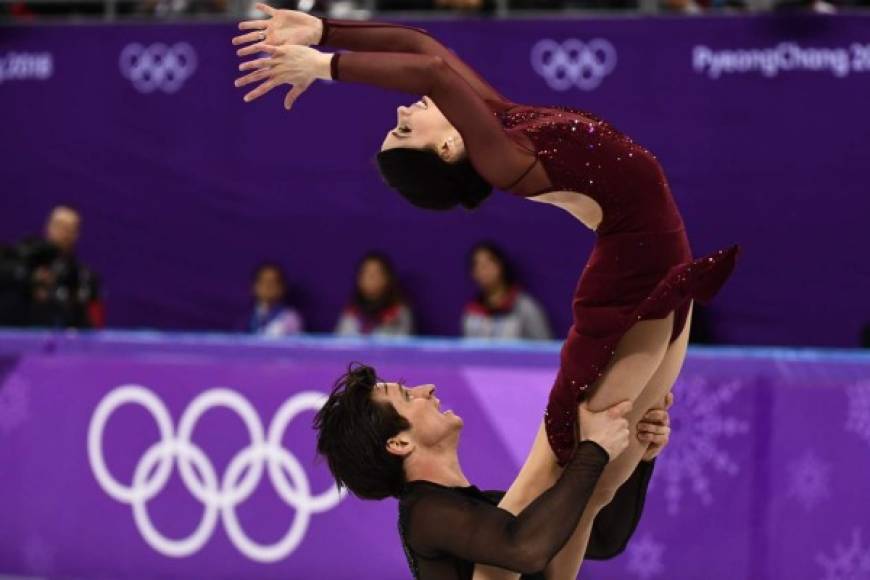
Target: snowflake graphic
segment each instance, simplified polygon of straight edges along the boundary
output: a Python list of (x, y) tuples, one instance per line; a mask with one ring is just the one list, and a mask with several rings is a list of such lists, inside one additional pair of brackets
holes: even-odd
[(26, 421), (29, 415), (29, 392), (30, 388), (28, 383), (13, 375), (0, 385), (0, 430), (8, 432)]
[(651, 488), (657, 487), (657, 482), (664, 482), (667, 510), (670, 515), (679, 514), (683, 493), (683, 484), (688, 485), (704, 506), (712, 503), (709, 475), (713, 469), (734, 477), (739, 471), (739, 467), (729, 454), (721, 448), (721, 439), (749, 432), (749, 422), (724, 414), (722, 407), (733, 399), (743, 384), (738, 380), (730, 381), (715, 387), (710, 385), (705, 377), (695, 376), (680, 381), (683, 385), (677, 391), (677, 400), (670, 412), (673, 434), (658, 463), (659, 476), (652, 479)]
[(819, 458), (813, 450), (808, 450), (798, 459), (791, 462), (788, 467), (789, 479), (789, 488), (786, 496), (795, 498), (808, 510), (814, 508), (817, 504), (831, 495), (831, 487), (830, 478), (831, 464)]
[(870, 381), (862, 381), (847, 388), (847, 395), (849, 400), (848, 407), (848, 415), (845, 430), (854, 433), (870, 445)]
[(861, 539), (861, 529), (855, 528), (852, 534), (852, 539), (850, 545), (837, 544), (834, 548), (834, 553), (831, 557), (821, 553), (817, 554), (816, 561), (824, 570), (824, 580), (870, 580), (870, 546), (863, 546)]
[(641, 538), (636, 539), (629, 544), (626, 550), (627, 561), (626, 568), (629, 572), (639, 577), (644, 580), (651, 578), (662, 573), (664, 569), (662, 562), (662, 557), (665, 547), (662, 543), (656, 542), (648, 533)]

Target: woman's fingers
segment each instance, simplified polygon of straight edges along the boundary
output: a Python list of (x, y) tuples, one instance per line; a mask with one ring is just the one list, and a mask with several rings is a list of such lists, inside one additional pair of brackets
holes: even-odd
[(667, 412), (663, 410), (657, 409), (652, 409), (643, 416), (642, 421), (647, 422), (653, 422), (665, 425), (669, 424), (669, 416)]
[(274, 16), (276, 9), (262, 2), (258, 2), (255, 6), (257, 9), (265, 13), (270, 16)]
[(267, 44), (263, 43), (261, 47), (261, 51), (267, 53), (271, 55), (277, 55), (281, 53), (281, 47)]
[(269, 80), (264, 82), (259, 86), (255, 89), (251, 91), (244, 96), (244, 101), (249, 102), (260, 97), (264, 95), (276, 87), (279, 83), (274, 80)]
[(239, 64), (239, 71), (244, 71), (248, 70), (257, 69), (268, 68), (275, 64), (272, 58), (260, 58), (256, 59)]
[(262, 19), (264, 20), (254, 20), (244, 21), (238, 24), (238, 28), (241, 30), (260, 30), (265, 29), (268, 25), (268, 20)]
[(245, 44), (250, 42), (263, 41), (265, 33), (261, 29), (253, 32), (248, 33), (237, 36), (232, 39), (232, 44), (235, 45)]
[(242, 87), (254, 82), (268, 78), (271, 74), (271, 69), (261, 69), (242, 77), (238, 78), (234, 83), (236, 87)]
[(286, 94), (284, 101), (284, 105), (286, 110), (290, 110), (293, 105), (300, 95), (308, 89), (310, 85), (310, 83), (306, 84), (300, 84), (294, 85), (292, 89)]
[(241, 57), (264, 52), (263, 47), (266, 45), (262, 43), (258, 43), (256, 44), (252, 44), (237, 50), (237, 55)]
[(638, 433), (638, 439), (645, 443), (649, 443), (655, 445), (662, 446), (668, 443), (668, 437), (664, 435), (660, 435), (649, 433)]
[(639, 433), (647, 433), (659, 435), (669, 435), (671, 431), (670, 427), (666, 425), (662, 425), (654, 423), (643, 422), (639, 422), (637, 428)]

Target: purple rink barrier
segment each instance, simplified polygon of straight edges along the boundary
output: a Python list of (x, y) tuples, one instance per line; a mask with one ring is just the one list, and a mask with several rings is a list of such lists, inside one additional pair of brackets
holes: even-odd
[[(386, 130), (395, 122), (395, 107), (410, 97), (365, 87), (316, 84), (286, 114), (278, 92), (247, 106), (232, 84), (239, 64), (229, 40), (237, 29), (229, 24), (0, 27), (0, 110), (7, 112), (0, 125), (0, 241), (38, 231), (51, 204), (68, 200), (81, 208), (85, 221), (80, 256), (103, 275), (110, 327), (228, 330), (246, 321), (250, 272), (261, 259), (277, 260), (286, 266), (309, 331), (331, 331), (348, 296), (355, 262), (367, 249), (388, 249), (410, 294), (422, 335), (458, 335), (462, 308), (474, 292), (465, 271), (467, 249), (480, 238), (496, 239), (518, 263), (523, 283), (540, 299), (561, 337), (569, 326), (568, 301), (594, 238), (575, 221), (555, 209), (498, 194), (478, 212), (427, 213), (415, 209), (385, 189), (370, 162)], [(576, 106), (600, 114), (658, 155), (684, 216), (695, 253), (700, 256), (738, 241), (745, 248), (733, 277), (713, 305), (711, 322), (720, 343), (855, 347), (862, 325), (870, 322), (870, 261), (858, 258), (869, 243), (865, 140), (870, 131), (865, 95), (870, 94), (870, 14), (832, 16), (682, 17), (429, 22), (424, 25), (481, 70), (507, 96), (519, 102)], [(596, 48), (597, 61), (581, 49)]]
[[(555, 370), (557, 343), (488, 345), (444, 340), (371, 343), (318, 338), (265, 342), (225, 336), (117, 333), (86, 335), (1, 333), (0, 352), (0, 574), (92, 578), (177, 578), (396, 579), (409, 577), (397, 534), (395, 501), (370, 502), (334, 495), (323, 463), (313, 463), (312, 409), (350, 359), (374, 364), (384, 377), (437, 384), (442, 401), (465, 419), (461, 458), (469, 479), (483, 488), (507, 488), (533, 440)], [(672, 441), (657, 463), (643, 520), (627, 551), (612, 561), (586, 563), (583, 579), (832, 580), (867, 578), (870, 549), (870, 356), (859, 352), (728, 349), (692, 349), (675, 390)]]

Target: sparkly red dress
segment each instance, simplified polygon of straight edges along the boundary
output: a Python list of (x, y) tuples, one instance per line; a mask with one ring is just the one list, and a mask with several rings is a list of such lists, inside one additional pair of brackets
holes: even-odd
[(560, 354), (560, 367), (544, 417), (549, 441), (561, 465), (565, 465), (575, 447), (576, 405), (591, 394), (623, 335), (639, 320), (665, 318), (672, 310), (675, 314), (671, 342), (679, 335), (685, 324), (691, 301), (708, 302), (731, 274), (739, 249), (733, 246), (694, 260), (684, 226), (660, 164), (650, 152), (595, 115), (573, 108), (527, 106), (510, 102), (439, 42), (421, 30), (390, 24), (325, 20), (322, 44), (354, 51), (336, 54), (332, 60), (332, 77), (337, 81), (356, 82), (430, 97), (462, 136), (470, 161), (480, 175), (495, 187), (527, 198), (553, 191), (574, 191), (591, 197), (603, 210), (603, 219), (597, 229), (595, 246), (577, 284), (572, 305), (573, 323)]

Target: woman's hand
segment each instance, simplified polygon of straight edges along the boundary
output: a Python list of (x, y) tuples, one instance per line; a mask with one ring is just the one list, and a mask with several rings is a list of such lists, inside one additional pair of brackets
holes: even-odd
[(277, 86), (284, 84), (291, 84), (292, 88), (285, 97), (284, 102), (285, 109), (289, 110), (298, 97), (317, 79), (331, 79), (330, 62), (332, 55), (306, 47), (296, 45), (274, 46), (265, 44), (259, 50), (272, 56), (247, 61), (239, 66), (239, 71), (254, 71), (235, 80), (235, 87), (241, 87), (257, 82), (262, 83), (243, 97), (246, 103), (264, 95)]
[(650, 461), (659, 455), (662, 450), (668, 443), (671, 430), (668, 410), (673, 404), (674, 396), (670, 391), (665, 397), (662, 407), (650, 409), (639, 422), (637, 427), (638, 431), (637, 436), (642, 443), (648, 443), (649, 446), (642, 458), (643, 461)]
[(239, 45), (253, 43), (238, 50), (237, 55), (242, 56), (248, 56), (262, 51), (264, 45), (280, 46), (287, 44), (309, 46), (319, 42), (322, 32), (322, 20), (303, 12), (288, 10), (279, 10), (259, 2), (256, 7), (270, 17), (263, 20), (254, 20), (244, 21), (239, 24), (239, 29), (253, 31), (233, 37), (232, 44)]
[(607, 451), (611, 462), (628, 447), (630, 434), (628, 421), (625, 417), (631, 410), (633, 403), (629, 400), (625, 400), (599, 412), (592, 412), (588, 406), (588, 401), (584, 401), (579, 405), (578, 414), (578, 419), (580, 434), (580, 441), (589, 440), (597, 443)]

